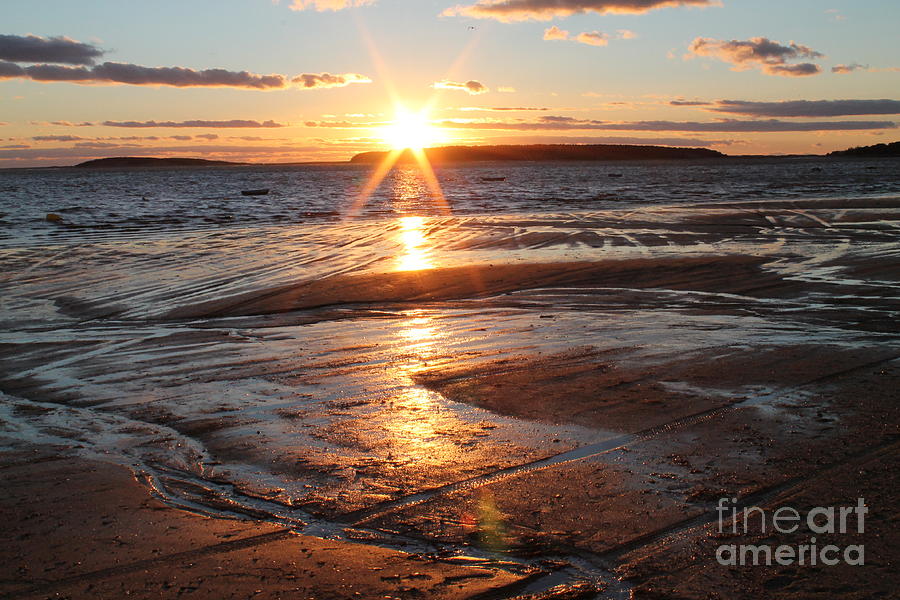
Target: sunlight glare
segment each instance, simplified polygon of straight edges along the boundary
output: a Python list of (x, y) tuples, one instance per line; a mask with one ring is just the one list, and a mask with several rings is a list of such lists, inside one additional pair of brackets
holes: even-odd
[(393, 121), (382, 129), (381, 136), (394, 150), (403, 150), (408, 149), (417, 150), (434, 145), (440, 141), (441, 135), (438, 129), (429, 123), (428, 119), (424, 112), (415, 113), (399, 108)]
[(404, 251), (398, 258), (397, 271), (409, 271), (422, 270), (435, 268), (430, 256), (430, 250), (425, 234), (425, 219), (417, 216), (401, 217), (399, 223), (400, 229), (399, 240), (403, 247)]

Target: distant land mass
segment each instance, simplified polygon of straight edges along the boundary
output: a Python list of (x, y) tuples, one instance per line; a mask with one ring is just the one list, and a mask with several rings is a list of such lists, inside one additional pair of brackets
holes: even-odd
[(77, 168), (133, 168), (137, 167), (148, 168), (173, 167), (232, 166), (249, 164), (245, 163), (188, 158), (162, 158), (140, 157), (112, 157), (91, 160), (74, 165)]
[[(664, 159), (693, 159), (722, 158), (728, 156), (718, 151), (702, 148), (688, 148), (633, 145), (493, 145), (491, 146), (449, 146), (423, 149), (425, 154), (430, 162), (523, 161), (572, 161)], [(380, 162), (389, 152), (366, 152), (354, 156), (350, 162), (355, 163), (367, 163)], [(411, 150), (404, 150), (398, 160), (404, 162), (416, 160)]]
[(875, 145), (860, 147), (856, 147), (841, 151), (833, 151), (826, 156), (867, 157), (883, 157), (900, 156), (900, 141), (887, 144), (881, 143)]
[[(744, 158), (791, 158), (787, 156), (731, 156), (707, 148), (673, 147), (645, 145), (617, 145), (597, 144), (593, 145), (553, 144), (549, 145), (500, 145), (478, 146), (451, 146), (428, 148), (423, 150), (429, 161), (434, 163), (502, 161), (611, 161), (622, 160)], [(187, 158), (120, 157), (112, 157), (90, 160), (74, 165), (75, 168), (145, 168), (246, 166), (250, 165), (263, 166), (267, 164)], [(826, 157), (885, 157), (900, 156), (900, 141), (831, 152)], [(358, 154), (352, 157), (349, 162), (359, 164), (379, 163), (388, 155), (389, 151), (373, 151)], [(413, 152), (407, 149), (400, 154), (398, 162), (411, 162), (415, 160)], [(273, 163), (282, 166), (305, 164), (341, 164), (329, 162), (325, 163)]]

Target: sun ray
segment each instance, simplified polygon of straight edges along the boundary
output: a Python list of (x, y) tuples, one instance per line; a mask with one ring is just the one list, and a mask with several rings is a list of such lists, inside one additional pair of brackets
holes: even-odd
[(356, 216), (361, 208), (364, 207), (367, 201), (391, 171), (398, 160), (403, 151), (401, 150), (391, 150), (379, 164), (370, 176), (361, 192), (355, 199), (353, 204), (347, 212), (347, 216)]
[[(441, 90), (435, 89), (419, 113), (410, 113), (404, 108), (388, 71), (388, 67), (382, 58), (375, 42), (361, 18), (355, 17), (357, 27), (361, 37), (366, 45), (371, 59), (395, 108), (396, 114), (394, 121), (382, 129), (382, 137), (391, 145), (391, 149), (372, 173), (346, 215), (351, 217), (358, 214), (404, 154), (408, 152), (412, 155), (424, 179), (430, 195), (436, 201), (438, 210), (445, 214), (450, 214), (451, 210), (432, 166), (423, 148), (443, 140), (440, 131), (430, 123), (429, 116), (440, 96)], [(446, 76), (451, 76), (464, 63), (480, 40), (480, 33), (470, 39), (448, 69)]]
[(424, 150), (420, 149), (412, 149), (411, 151), (421, 172), (429, 191), (437, 202), (439, 210), (443, 213), (448, 215), (451, 214), (451, 210), (441, 187), (440, 183)]

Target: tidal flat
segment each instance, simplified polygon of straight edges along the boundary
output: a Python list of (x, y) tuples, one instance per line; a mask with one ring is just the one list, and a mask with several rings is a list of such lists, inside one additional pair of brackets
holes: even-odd
[[(875, 197), (718, 202), (524, 214), (399, 216), (190, 230), (147, 236), (139, 232), (3, 248), (0, 351), (0, 461), (8, 520), (1, 597), (129, 593), (152, 595), (177, 584), (196, 597), (223, 597), (222, 589), (277, 597), (265, 578), (277, 579), (284, 597), (633, 598), (804, 598), (819, 592), (843, 598), (889, 597), (895, 563), (900, 372), (900, 199)], [(871, 560), (863, 567), (764, 566), (734, 570), (716, 564), (716, 502), (724, 496), (750, 507), (851, 505), (863, 496), (871, 508), (864, 541)], [(334, 568), (326, 581), (308, 573)]]

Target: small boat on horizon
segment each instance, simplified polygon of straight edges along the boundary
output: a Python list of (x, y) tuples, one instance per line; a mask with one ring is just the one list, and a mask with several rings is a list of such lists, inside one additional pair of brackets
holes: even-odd
[(257, 196), (268, 195), (270, 191), (269, 187), (264, 189), (244, 190), (240, 192), (244, 196)]

